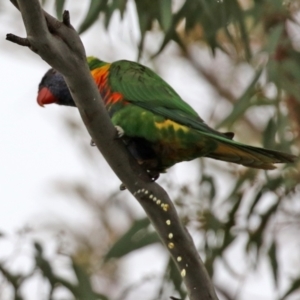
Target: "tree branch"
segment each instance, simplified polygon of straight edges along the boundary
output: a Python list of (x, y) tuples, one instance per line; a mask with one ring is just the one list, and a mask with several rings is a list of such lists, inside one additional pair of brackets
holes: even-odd
[(8, 40), (23, 46), (27, 46), (36, 53), (51, 66), (63, 74), (70, 91), (88, 131), (99, 149), (116, 174), (143, 207), (163, 242), (169, 251), (179, 270), (186, 286), (191, 300), (218, 300), (214, 289), (207, 273), (190, 236), (186, 230), (181, 224), (173, 204), (167, 194), (158, 184), (151, 182), (147, 174), (127, 151), (122, 141), (115, 139), (116, 132), (105, 109), (97, 87), (91, 75), (87, 64), (85, 51), (79, 36), (70, 23), (69, 12), (64, 13), (62, 22), (60, 22), (42, 10), (38, 0), (10, 0), (20, 10), (27, 33), (27, 39), (20, 38), (13, 35), (7, 35)]

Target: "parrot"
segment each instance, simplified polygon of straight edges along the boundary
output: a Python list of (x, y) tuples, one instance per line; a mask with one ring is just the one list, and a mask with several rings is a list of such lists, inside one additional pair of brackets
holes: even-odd
[[(274, 169), (276, 163), (291, 163), (295, 161), (296, 156), (282, 152), (251, 146), (237, 142), (233, 140), (234, 135), (231, 131), (223, 133), (209, 127), (192, 107), (184, 101), (170, 85), (148, 67), (133, 61), (121, 60), (110, 63), (102, 61), (95, 57), (88, 57), (87, 60), (91, 74), (98, 88), (102, 99), (113, 124), (117, 128), (118, 134), (123, 141), (129, 151), (141, 166), (148, 172), (151, 179), (155, 180), (169, 168), (179, 162), (192, 160), (199, 157), (205, 157), (237, 164), (253, 168), (268, 170)], [(61, 105), (76, 107), (75, 103), (62, 74), (54, 69), (49, 69), (43, 77), (38, 87), (37, 103), (41, 106), (54, 103)]]

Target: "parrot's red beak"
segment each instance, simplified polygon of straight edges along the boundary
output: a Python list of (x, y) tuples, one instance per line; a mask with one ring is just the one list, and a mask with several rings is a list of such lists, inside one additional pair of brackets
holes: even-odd
[(38, 92), (37, 102), (39, 105), (43, 107), (46, 104), (56, 103), (57, 101), (56, 97), (54, 96), (48, 88), (44, 87)]

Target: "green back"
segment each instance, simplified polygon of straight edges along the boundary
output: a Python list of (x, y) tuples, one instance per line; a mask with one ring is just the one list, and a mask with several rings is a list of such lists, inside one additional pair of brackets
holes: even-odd
[(113, 90), (117, 90), (122, 93), (127, 100), (133, 102), (138, 105), (146, 104), (149, 109), (154, 109), (159, 107), (173, 110), (177, 113), (181, 112), (194, 118), (199, 120), (198, 114), (185, 102), (179, 96), (166, 82), (150, 69), (137, 63), (124, 60), (112, 63), (110, 70), (109, 82)]
[[(121, 60), (110, 64), (108, 82), (112, 92), (118, 92), (122, 94), (125, 100), (145, 109), (181, 124), (209, 134), (217, 135), (227, 139), (228, 137), (223, 134), (216, 131), (207, 126), (194, 109), (181, 99), (181, 97), (175, 92), (173, 88), (154, 72), (150, 69), (138, 63), (125, 60)], [(91, 70), (107, 64), (93, 57), (88, 58), (89, 65)]]
[(91, 56), (90, 56), (86, 58), (88, 59), (87, 60), (90, 70), (95, 70), (93, 69), (99, 68), (103, 66), (109, 64), (106, 62), (102, 61), (95, 57)]

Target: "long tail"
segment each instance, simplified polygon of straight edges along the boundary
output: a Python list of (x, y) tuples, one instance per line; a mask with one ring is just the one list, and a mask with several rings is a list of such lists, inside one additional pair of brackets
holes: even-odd
[(280, 163), (291, 163), (295, 161), (297, 157), (293, 155), (277, 151), (256, 147), (240, 144), (236, 142), (217, 138), (218, 142), (217, 149), (205, 156), (215, 159), (234, 163), (243, 165), (249, 167), (268, 170), (274, 169), (277, 167), (273, 164)]

